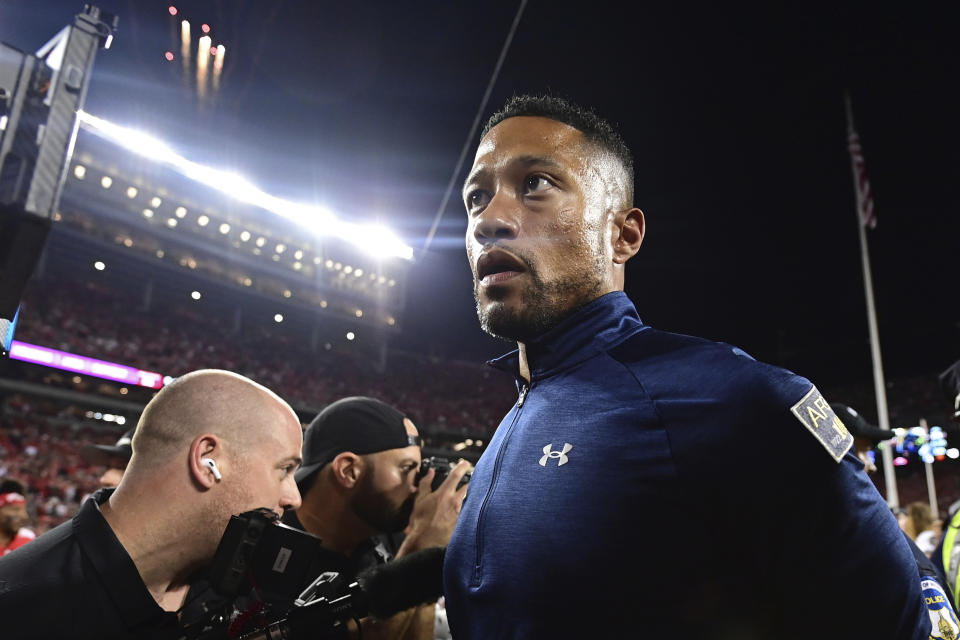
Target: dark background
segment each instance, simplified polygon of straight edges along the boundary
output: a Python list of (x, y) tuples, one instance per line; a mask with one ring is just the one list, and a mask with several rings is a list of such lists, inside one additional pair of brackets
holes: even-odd
[[(661, 328), (725, 341), (828, 385), (870, 381), (870, 357), (842, 92), (849, 89), (875, 198), (878, 226), (869, 236), (884, 362), (889, 376), (935, 374), (960, 356), (958, 177), (958, 10), (941, 3), (837, 3), (784, 9), (711, 3), (583, 4), (577, 7), (534, 0), (527, 4), (484, 118), (514, 92), (552, 91), (591, 106), (618, 126), (636, 156), (636, 204), (647, 213), (647, 241), (629, 267), (627, 290), (645, 321)], [(239, 172), (264, 189), (279, 196), (327, 205), (346, 218), (383, 221), (420, 251), (519, 4), (515, 2), (303, 2), (214, 0), (175, 3), (181, 14), (172, 19), (165, 2), (109, 0), (100, 4), (121, 17), (114, 48), (99, 55), (85, 109), (94, 115), (151, 132), (192, 160)], [(435, 242), (411, 271), (404, 333), (394, 346), (469, 360), (494, 355), (508, 346), (483, 336), (474, 318), (470, 274), (463, 252), (464, 214), (457, 195), (477, 141), (475, 136)], [(213, 42), (228, 47), (220, 95), (202, 102), (177, 61), (166, 62), (163, 51), (179, 53), (179, 19), (212, 25)], [(0, 34), (5, 42), (33, 51), (69, 21), (82, 3), (63, 0), (4, 0), (0, 5)]]

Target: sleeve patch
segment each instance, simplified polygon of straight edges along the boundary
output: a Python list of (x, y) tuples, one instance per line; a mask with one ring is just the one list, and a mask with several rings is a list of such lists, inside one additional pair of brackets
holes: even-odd
[(956, 639), (960, 633), (960, 623), (950, 606), (948, 597), (939, 583), (932, 579), (924, 577), (921, 581), (922, 596), (930, 619), (932, 629), (929, 637), (938, 639), (942, 638), (952, 640)]
[(816, 387), (812, 387), (808, 393), (790, 409), (798, 419), (828, 451), (835, 461), (839, 462), (852, 446), (854, 439), (840, 419), (836, 415), (825, 399)]

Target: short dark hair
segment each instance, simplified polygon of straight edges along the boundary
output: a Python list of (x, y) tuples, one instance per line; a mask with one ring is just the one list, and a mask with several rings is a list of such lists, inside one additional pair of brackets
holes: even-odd
[(547, 94), (541, 95), (522, 94), (511, 97), (504, 106), (490, 117), (482, 131), (481, 138), (485, 137), (492, 128), (509, 118), (524, 116), (548, 118), (570, 126), (580, 131), (586, 139), (614, 155), (620, 162), (627, 173), (629, 193), (628, 198), (632, 203), (634, 174), (633, 173), (633, 155), (621, 136), (610, 123), (598, 116), (593, 110), (576, 104), (562, 97)]
[(24, 484), (14, 479), (7, 479), (0, 482), (0, 494), (9, 493), (17, 493), (23, 495), (26, 491)]

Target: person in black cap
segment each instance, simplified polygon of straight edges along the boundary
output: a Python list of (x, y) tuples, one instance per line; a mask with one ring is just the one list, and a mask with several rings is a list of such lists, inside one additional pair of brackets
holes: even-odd
[[(376, 543), (372, 539), (379, 534), (390, 534), (406, 530), (406, 535), (396, 554), (396, 558), (424, 548), (446, 545), (454, 528), (466, 490), (458, 484), (471, 465), (461, 460), (435, 492), (430, 490), (435, 471), (431, 469), (422, 478), (418, 478), (421, 461), (420, 438), (413, 422), (396, 409), (376, 399), (358, 396), (341, 399), (328, 406), (308, 426), (304, 434), (303, 462), (295, 477), (302, 496), (301, 507), (285, 516), (285, 521), (320, 537), (324, 548), (342, 555), (342, 561), (336, 569), (350, 577), (371, 563), (387, 561), (389, 554), (382, 544), (376, 546), (376, 553), (369, 553)], [(378, 622), (367, 619), (361, 622), (363, 638), (434, 638), (434, 608), (424, 605)]]
[(120, 482), (132, 455), (132, 448), (131, 444), (135, 431), (135, 427), (126, 431), (117, 441), (114, 445), (89, 445), (82, 450), (82, 454), (85, 460), (91, 464), (104, 466), (105, 470), (99, 479), (100, 488), (115, 488)]

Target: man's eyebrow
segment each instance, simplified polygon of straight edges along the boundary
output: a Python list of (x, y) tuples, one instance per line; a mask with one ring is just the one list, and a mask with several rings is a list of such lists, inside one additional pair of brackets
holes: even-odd
[[(552, 158), (547, 156), (535, 155), (523, 155), (511, 159), (507, 166), (519, 166), (523, 168), (527, 168), (533, 166), (543, 166), (547, 168), (559, 169), (563, 166)], [(481, 167), (472, 172), (464, 182), (463, 189), (464, 191), (471, 183), (480, 182), (492, 172), (488, 167)]]

